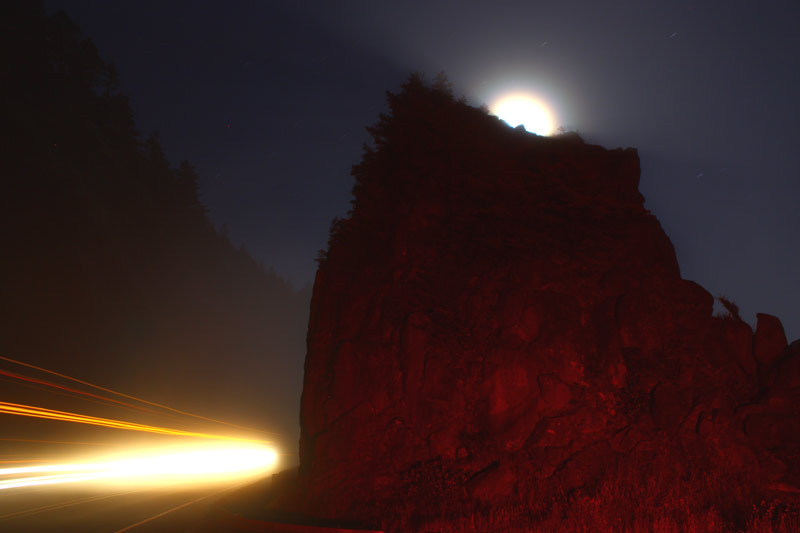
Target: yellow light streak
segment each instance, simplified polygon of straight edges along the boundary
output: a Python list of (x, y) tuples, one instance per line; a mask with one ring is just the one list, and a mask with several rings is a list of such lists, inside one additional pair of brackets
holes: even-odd
[(266, 473), (275, 468), (279, 456), (272, 447), (261, 445), (240, 445), (221, 448), (206, 447), (185, 447), (152, 450), (148, 453), (139, 452), (125, 456), (108, 456), (97, 462), (82, 462), (37, 466), (0, 468), (0, 490), (35, 486), (82, 482), (97, 482), (118, 485), (155, 485), (228, 481)]
[(176, 429), (153, 426), (91, 416), (54, 410), (38, 407), (5, 402), (0, 402), (0, 414), (7, 414), (79, 423), (112, 428), (169, 435), (173, 435), (244, 442), (266, 443), (269, 441), (235, 437), (213, 434), (187, 431)]

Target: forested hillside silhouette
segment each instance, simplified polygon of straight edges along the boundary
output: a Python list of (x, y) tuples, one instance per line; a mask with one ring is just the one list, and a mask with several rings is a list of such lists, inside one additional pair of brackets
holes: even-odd
[(296, 409), (300, 388), (309, 291), (295, 291), (284, 279), (267, 269), (214, 228), (198, 195), (198, 175), (190, 163), (169, 164), (156, 135), (144, 138), (137, 132), (127, 97), (119, 92), (116, 68), (102, 61), (94, 45), (63, 12), (47, 16), (37, 2), (9, 3), (0, 8), (0, 58), (2, 82), (0, 89), (1, 173), (0, 216), (0, 354), (52, 367), (165, 401), (223, 416), (228, 414), (223, 404), (236, 405), (237, 414), (245, 404), (280, 431), (297, 433)]

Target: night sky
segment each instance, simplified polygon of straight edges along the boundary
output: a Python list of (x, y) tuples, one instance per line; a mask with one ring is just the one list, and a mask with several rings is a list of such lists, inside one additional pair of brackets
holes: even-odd
[(325, 246), (331, 218), (347, 213), (351, 190), (350, 166), (358, 162), (368, 127), (385, 108), (385, 90), (396, 90), (413, 70), (431, 79), (442, 69), (454, 84), (454, 91), (475, 105), (489, 103), (505, 91), (527, 89), (549, 103), (565, 130), (578, 130), (587, 142), (609, 147), (638, 147), (642, 169), (640, 191), (674, 243), (684, 277), (738, 303), (744, 319), (754, 325), (756, 311), (779, 315), (790, 340), (800, 337), (800, 128), (800, 4), (793, 0), (760, 3), (739, 1), (693, 2), (357, 2), (45, 1), (48, 14), (62, 8), (96, 44), (104, 60), (114, 63), (120, 72), (121, 91), (130, 97), (138, 127), (144, 136), (156, 130), (171, 162), (187, 159), (198, 167), (203, 198), (217, 226), (227, 226), (231, 239), (299, 287), (313, 281), (317, 251)]

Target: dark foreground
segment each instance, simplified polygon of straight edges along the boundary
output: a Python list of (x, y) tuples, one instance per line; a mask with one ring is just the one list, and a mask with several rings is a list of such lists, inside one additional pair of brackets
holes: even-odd
[(268, 477), (245, 486), (211, 487), (171, 490), (106, 490), (77, 488), (33, 488), (6, 492), (0, 499), (0, 532), (87, 532), (186, 532), (201, 533), (237, 531), (296, 533), (320, 531), (341, 533), (353, 530), (333, 525), (307, 521), (298, 517), (271, 514), (264, 510), (265, 503), (271, 496), (272, 478)]
[(0, 532), (66, 532), (70, 531), (99, 532), (133, 531), (137, 532), (160, 531), (190, 531), (204, 524), (216, 503), (225, 493), (218, 487), (192, 490), (121, 490), (31, 488), (4, 495), (0, 500)]

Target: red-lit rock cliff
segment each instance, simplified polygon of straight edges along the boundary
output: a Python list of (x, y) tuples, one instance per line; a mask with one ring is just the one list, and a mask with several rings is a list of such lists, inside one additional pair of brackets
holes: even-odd
[(389, 96), (390, 112), (371, 130), (375, 146), (354, 169), (354, 203), (349, 219), (335, 222), (328, 251), (321, 261), (313, 293), (301, 417), (299, 509), (315, 517), (352, 520), (393, 531), (523, 531), (537, 525), (545, 530), (619, 530), (636, 525), (698, 531), (751, 526), (792, 519), (792, 499), (800, 486), (800, 342), (788, 347), (779, 319), (761, 313), (755, 333), (735, 313), (713, 316), (713, 297), (696, 283), (682, 279), (672, 245), (638, 191), (639, 167), (637, 151), (589, 146), (574, 134), (547, 139), (510, 128), (485, 112), (455, 101), (443, 87), (429, 88), (413, 77), (399, 94)]

